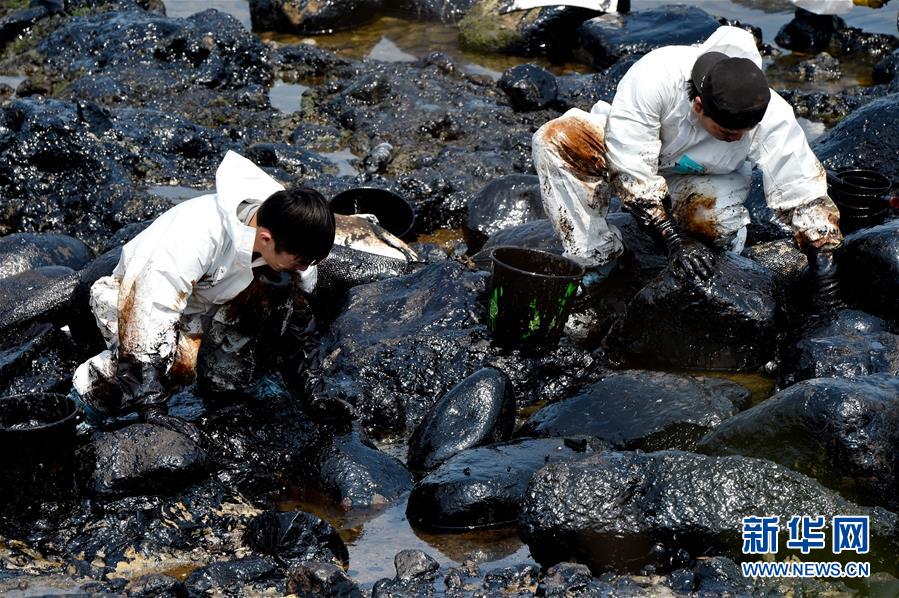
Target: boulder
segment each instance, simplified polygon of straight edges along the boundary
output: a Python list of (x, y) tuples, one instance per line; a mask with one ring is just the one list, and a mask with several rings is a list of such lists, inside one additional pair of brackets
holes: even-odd
[(625, 55), (642, 54), (664, 46), (675, 45), (690, 45), (704, 42), (721, 24), (703, 9), (681, 5), (672, 5), (653, 9), (634, 11), (626, 15), (608, 14), (593, 18), (581, 24), (577, 31), (581, 46), (593, 64), (600, 68), (607, 68)]
[(247, 524), (243, 537), (244, 542), (256, 552), (273, 557), (284, 563), (291, 564), (298, 564), (305, 561), (323, 561), (346, 566), (349, 561), (347, 548), (335, 529), (331, 525), (319, 518), (301, 511), (281, 512), (268, 511), (259, 515)]
[(215, 594), (230, 595), (241, 593), (261, 593), (265, 590), (283, 594), (283, 581), (278, 578), (277, 571), (274, 565), (266, 559), (251, 556), (228, 561), (219, 561), (200, 568), (191, 573), (185, 582), (189, 595), (211, 595)]
[(387, 598), (392, 596), (415, 595), (431, 595), (434, 589), (434, 584), (439, 571), (439, 563), (432, 557), (421, 550), (407, 549), (397, 553), (394, 558), (396, 573), (394, 578), (384, 578), (375, 583), (372, 589), (372, 598)]
[(515, 421), (516, 403), (511, 381), (506, 374), (491, 368), (484, 368), (467, 377), (439, 400), (415, 430), (410, 438), (407, 462), (410, 469), (419, 472), (429, 472), (460, 451), (507, 440), (511, 437)]
[(18, 233), (0, 237), (0, 279), (30, 270), (47, 266), (63, 266), (77, 271), (90, 261), (93, 256), (90, 248), (78, 239), (65, 235), (44, 233), (44, 234)]
[(539, 186), (539, 179), (534, 175), (514, 174), (498, 178), (490, 182), (468, 202), (465, 230), (469, 251), (476, 251), (493, 235), (502, 230), (540, 219), (545, 217)]
[(704, 452), (720, 455), (738, 454), (772, 460), (812, 477), (860, 504), (884, 506), (895, 511), (899, 505), (895, 491), (899, 479), (899, 461), (895, 453), (899, 438), (899, 378), (876, 374), (853, 379), (821, 378), (800, 382), (778, 393), (773, 397), (725, 422), (702, 439), (700, 449)]
[(404, 465), (399, 460), (376, 449), (363, 436), (357, 428), (350, 433), (333, 437), (321, 450), (314, 466), (315, 471), (309, 473), (310, 477), (317, 478), (318, 485), (329, 498), (346, 510), (384, 507), (394, 502), (412, 488), (412, 477)]
[(840, 63), (837, 59), (824, 52), (812, 58), (802, 61), (794, 65), (786, 72), (786, 76), (789, 80), (798, 81), (831, 81), (838, 80), (842, 75)]
[(899, 335), (888, 332), (885, 323), (878, 318), (855, 310), (843, 310), (835, 315), (836, 319), (808, 330), (804, 336), (797, 344), (798, 355), (794, 381), (816, 378), (856, 378), (879, 373), (899, 376)]
[(816, 140), (812, 145), (812, 149), (825, 167), (837, 171), (844, 169), (859, 168), (875, 170), (890, 178), (894, 184), (899, 183), (899, 163), (892, 158), (899, 153), (899, 122), (890, 116), (899, 110), (899, 94), (893, 93), (868, 103), (856, 110), (839, 124)]
[(557, 109), (564, 112), (571, 108), (579, 108), (588, 112), (594, 104), (600, 100), (611, 103), (617, 90), (618, 83), (635, 62), (639, 59), (640, 55), (625, 55), (608, 68), (599, 73), (589, 74), (569, 74), (558, 76), (556, 80), (558, 89), (556, 103)]
[(50, 320), (63, 318), (70, 307), (80, 277), (72, 269), (64, 266), (45, 266), (0, 279), (0, 331), (8, 331), (14, 328), (36, 320)]
[(702, 369), (724, 369), (745, 370), (757, 368), (772, 358), (776, 341), (779, 291), (774, 273), (745, 258), (725, 252), (719, 259), (709, 284), (699, 285), (691, 281), (683, 281), (667, 270), (639, 291), (627, 307), (627, 312), (609, 333), (609, 345), (642, 363), (663, 366)]
[(507, 95), (512, 106), (516, 111), (523, 112), (539, 110), (548, 107), (556, 100), (558, 89), (555, 76), (547, 70), (532, 64), (523, 64), (507, 69), (503, 74), (498, 84), (501, 90)]
[(841, 18), (834, 15), (819, 15), (801, 8), (796, 10), (794, 18), (789, 22), (782, 26), (775, 37), (775, 41), (779, 46), (797, 52), (813, 54), (826, 49), (830, 46), (831, 39), (835, 31), (845, 28), (847, 23)]
[(694, 450), (699, 438), (722, 423), (748, 404), (751, 394), (749, 390), (733, 382), (711, 378), (699, 378), (656, 372), (631, 370), (613, 374), (585, 388), (576, 396), (545, 407), (535, 414), (516, 431), (516, 436), (557, 437), (576, 435), (594, 436), (618, 448), (649, 451), (667, 449)]
[(207, 453), (184, 435), (158, 426), (147, 424), (135, 424), (117, 431), (98, 434), (81, 456), (82, 465), (88, 473), (87, 488), (96, 495), (107, 496), (130, 495), (170, 491), (184, 486), (206, 470)]
[[(828, 523), (833, 515), (867, 515), (870, 519), (871, 560), (889, 569), (896, 553), (896, 514), (883, 509), (861, 507), (848, 501), (809, 478), (769, 461), (744, 457), (712, 457), (674, 451), (651, 453), (602, 453), (577, 461), (548, 464), (534, 475), (519, 512), (519, 530), (533, 557), (545, 567), (568, 560), (586, 563), (595, 575), (611, 570), (634, 570), (650, 564), (660, 573), (687, 559), (712, 554), (742, 559), (742, 543), (739, 531), (743, 517), (763, 515), (779, 516), (782, 528), (796, 513), (824, 516)], [(787, 552), (783, 543), (777, 561)]]
[(461, 529), (484, 528), (510, 524), (515, 519), (519, 506), (532, 475), (547, 463), (580, 459), (595, 450), (603, 450), (607, 445), (590, 438), (583, 437), (570, 439), (558, 438), (532, 439), (527, 438), (464, 451), (452, 457), (418, 483), (410, 494), (406, 515), (416, 527), (443, 529)]
[(899, 50), (894, 52), (876, 64), (873, 73), (873, 79), (875, 83), (886, 84), (893, 82), (899, 72)]
[(852, 305), (870, 313), (895, 322), (899, 322), (896, 307), (899, 303), (899, 220), (892, 220), (882, 225), (858, 231), (846, 237), (841, 250), (838, 254), (839, 271), (841, 278), (841, 289)]

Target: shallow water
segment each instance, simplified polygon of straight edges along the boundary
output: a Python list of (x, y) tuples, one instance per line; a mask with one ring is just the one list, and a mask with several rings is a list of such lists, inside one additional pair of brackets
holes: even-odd
[[(302, 509), (325, 518), (339, 531), (350, 551), (350, 575), (365, 588), (381, 578), (394, 576), (393, 557), (401, 549), (420, 548), (435, 558), (444, 566), (459, 566), (467, 560), (477, 563), (483, 573), (497, 567), (533, 561), (513, 529), (482, 530), (455, 534), (435, 534), (412, 529), (405, 517), (406, 499), (401, 500), (383, 510), (347, 513), (306, 489), (292, 489), (275, 506), (282, 510)], [(446, 52), (466, 72), (498, 79), (507, 68), (526, 62), (540, 64), (558, 74), (594, 71), (592, 67), (580, 63), (550, 64), (545, 59), (476, 54), (459, 49), (455, 27), (438, 23), (424, 23), (384, 16), (370, 24), (352, 31), (314, 37), (300, 37), (277, 33), (260, 33), (261, 38), (287, 44), (312, 43), (351, 58), (374, 58), (387, 61), (407, 61), (423, 57), (434, 51)], [(699, 7), (712, 14), (756, 25), (762, 29), (764, 42), (772, 43), (780, 27), (792, 18), (794, 7), (784, 0), (633, 0), (634, 10), (679, 3)], [(832, 92), (860, 84), (869, 84), (870, 63), (842, 63), (843, 77), (835, 82), (796, 83), (785, 80), (778, 72), (805, 58), (786, 51), (769, 71), (772, 87), (796, 87)], [(247, 29), (251, 28), (248, 4), (245, 0), (169, 0), (165, 2), (170, 17), (185, 17), (208, 8), (214, 8), (234, 15)], [(842, 18), (851, 26), (878, 33), (896, 34), (898, 0), (885, 8), (877, 10), (856, 8)], [(770, 378), (756, 373), (690, 372), (729, 379), (752, 390), (752, 403), (756, 404), (772, 394), (774, 383)], [(298, 111), (305, 86), (277, 82), (270, 93), (271, 105), (286, 113)], [(323, 155), (334, 164), (339, 175), (358, 175), (358, 157), (346, 149)], [(449, 252), (462, 239), (458, 231), (440, 231), (419, 240), (434, 243)], [(203, 192), (181, 187), (153, 187), (152, 193), (179, 201)], [(378, 445), (382, 450), (405, 461), (406, 443), (387, 441)], [(806, 130), (819, 135), (823, 129), (819, 123), (805, 123)]]

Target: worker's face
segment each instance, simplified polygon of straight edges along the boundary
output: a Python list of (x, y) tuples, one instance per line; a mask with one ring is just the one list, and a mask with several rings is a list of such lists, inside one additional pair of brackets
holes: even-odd
[(694, 101), (694, 110), (698, 113), (700, 123), (703, 128), (716, 139), (727, 142), (733, 142), (741, 140), (745, 134), (752, 129), (729, 129), (721, 126), (711, 118), (704, 113), (701, 102), (701, 98), (697, 97)]

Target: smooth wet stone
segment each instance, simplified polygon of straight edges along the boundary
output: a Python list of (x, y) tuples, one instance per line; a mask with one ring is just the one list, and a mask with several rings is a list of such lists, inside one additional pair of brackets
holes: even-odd
[(594, 64), (602, 68), (609, 66), (625, 55), (643, 54), (660, 47), (671, 45), (689, 45), (703, 42), (720, 26), (719, 22), (704, 10), (694, 7), (672, 5), (646, 10), (637, 10), (626, 15), (610, 14), (596, 17), (582, 24), (577, 31), (583, 49)]
[(79, 277), (72, 269), (64, 266), (45, 266), (0, 279), (0, 331), (8, 331), (14, 328), (36, 320), (50, 320), (63, 318), (70, 308)]
[(797, 514), (813, 513), (824, 516), (828, 522), (833, 515), (866, 515), (870, 517), (871, 562), (891, 563), (896, 553), (895, 531), (897, 515), (883, 509), (861, 507), (848, 501), (809, 478), (770, 461), (741, 457), (711, 457), (675, 451), (651, 453), (601, 453), (578, 461), (549, 464), (536, 473), (528, 489), (519, 514), (519, 530), (533, 557), (545, 567), (568, 559), (587, 564), (595, 575), (611, 570), (636, 570), (651, 563), (660, 572), (677, 562), (707, 554), (742, 558), (739, 528), (743, 517), (763, 514), (779, 516), (782, 523)]
[(619, 448), (651, 450), (675, 449), (694, 450), (699, 438), (725, 421), (747, 405), (751, 394), (749, 390), (733, 382), (711, 378), (697, 378), (672, 374), (633, 370), (613, 374), (583, 389), (579, 395), (545, 407), (536, 413), (516, 431), (516, 436), (557, 437), (576, 435), (594, 436)]
[(853, 379), (821, 378), (800, 382), (778, 393), (773, 397), (725, 422), (702, 439), (700, 449), (704, 452), (721, 455), (739, 454), (773, 460), (808, 476), (862, 504), (884, 506), (891, 509), (899, 507), (895, 492), (899, 476), (899, 462), (896, 457), (899, 438), (899, 378), (876, 374)]
[(249, 5), (253, 31), (276, 31), (299, 34), (318, 34), (352, 29), (374, 20), (383, 4), (382, 0), (326, 0), (322, 2), (309, 3), (298, 0), (250, 0)]
[(869, 103), (855, 111), (839, 124), (812, 143), (812, 149), (825, 167), (836, 171), (853, 168), (875, 170), (890, 178), (894, 183), (899, 182), (899, 162), (893, 158), (899, 153), (899, 120), (891, 117), (899, 108), (899, 94), (890, 94)]
[(662, 366), (702, 369), (723, 369), (746, 370), (761, 366), (772, 358), (777, 330), (778, 286), (772, 272), (745, 258), (727, 253), (720, 256), (709, 284), (699, 285), (691, 281), (684, 282), (666, 270), (641, 290), (628, 305), (626, 315), (617, 322), (609, 334), (609, 340), (617, 350), (644, 363)]
[[(548, 219), (539, 219), (501, 229), (490, 235), (482, 247), (485, 252), (491, 248), (506, 245), (518, 247), (527, 247), (547, 251), (559, 255), (563, 253), (563, 248), (561, 242), (556, 236)], [(489, 260), (483, 263), (483, 269), (490, 270), (490, 264)]]
[(78, 239), (65, 235), (47, 233), (41, 234), (17, 233), (0, 237), (0, 279), (40, 267), (51, 266), (63, 266), (76, 270), (80, 269), (93, 258), (91, 249)]
[(875, 83), (887, 84), (895, 80), (899, 70), (899, 50), (894, 52), (876, 64), (873, 71), (873, 79)]
[(899, 304), (899, 220), (893, 220), (875, 227), (857, 231), (846, 238), (838, 255), (839, 270), (841, 278), (841, 290), (847, 295), (851, 305), (888, 320), (899, 322), (899, 314), (896, 309)]
[(353, 580), (346, 574), (342, 568), (332, 563), (313, 561), (308, 561), (300, 564), (291, 571), (287, 584), (287, 592), (300, 598), (316, 598), (320, 596), (332, 596), (344, 598), (361, 598), (363, 594)]
[(171, 576), (160, 574), (148, 574), (131, 581), (125, 586), (125, 594), (130, 597), (177, 598), (185, 593), (185, 587), (183, 582)]
[(117, 496), (170, 491), (186, 485), (204, 472), (207, 464), (207, 453), (185, 436), (162, 427), (146, 424), (135, 424), (113, 432), (99, 433), (80, 457), (84, 467), (88, 473), (87, 488), (95, 494), (105, 496)]
[(268, 511), (259, 515), (247, 524), (243, 537), (244, 542), (256, 552), (273, 557), (281, 561), (293, 564), (305, 561), (319, 561), (332, 562), (338, 565), (346, 565), (349, 561), (347, 548), (335, 529), (324, 520), (301, 511), (280, 512)]
[(311, 476), (317, 477), (319, 486), (334, 502), (346, 510), (384, 507), (392, 503), (411, 489), (413, 485), (412, 477), (404, 465), (397, 459), (374, 448), (357, 428), (352, 433), (336, 436), (321, 449)]
[(831, 39), (835, 31), (846, 27), (846, 23), (841, 17), (833, 15), (819, 15), (804, 9), (797, 9), (793, 20), (782, 26), (775, 37), (775, 42), (781, 47), (798, 52), (813, 54), (826, 49), (830, 46)]
[(603, 450), (606, 444), (584, 437), (568, 439), (560, 438), (530, 439), (526, 438), (468, 450), (455, 455), (419, 482), (411, 493), (406, 513), (412, 524), (425, 528), (458, 529), (491, 527), (511, 523), (515, 518), (520, 504), (532, 475), (547, 463), (580, 459), (597, 450)]
[(598, 378), (604, 362), (601, 355), (593, 355), (564, 341), (540, 351), (505, 350), (493, 346), (485, 323), (487, 310), (482, 303), (486, 288), (486, 274), (470, 271), (456, 261), (448, 260), (422, 268), (413, 274), (353, 288), (347, 308), (331, 327), (322, 348), (324, 380), (330, 391), (354, 404), (366, 429), (382, 435), (391, 430), (413, 430), (439, 398), (472, 372), (489, 365), (506, 373), (511, 379), (520, 406), (560, 397)]
[(797, 344), (798, 359), (793, 379), (797, 381), (815, 378), (856, 378), (879, 373), (899, 376), (899, 336), (886, 330), (886, 324), (878, 318), (855, 310), (843, 310), (833, 316), (835, 320), (808, 331)]
[(215, 562), (193, 572), (184, 583), (190, 595), (201, 595), (249, 593), (253, 590), (260, 592), (267, 589), (276, 592), (284, 590), (284, 582), (279, 577), (275, 566), (267, 560), (257, 557), (251, 556), (232, 560)]
[(493, 368), (484, 368), (467, 377), (439, 400), (415, 430), (409, 441), (407, 464), (413, 471), (428, 472), (458, 453), (471, 448), (508, 440), (511, 436), (515, 421), (516, 403), (511, 381), (507, 375)]
[(501, 230), (540, 219), (545, 217), (539, 186), (539, 179), (534, 175), (514, 174), (498, 178), (490, 182), (475, 196), (468, 203), (465, 230), (470, 250), (477, 250), (491, 236)]
[(558, 89), (555, 76), (547, 70), (532, 64), (525, 64), (513, 67), (505, 71), (498, 84), (501, 90), (506, 93), (513, 108), (517, 111), (523, 112), (537, 110), (550, 106), (556, 100)]

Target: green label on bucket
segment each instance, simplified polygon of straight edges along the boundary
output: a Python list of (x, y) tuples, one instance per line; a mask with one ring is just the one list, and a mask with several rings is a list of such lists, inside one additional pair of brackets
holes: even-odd
[(537, 307), (537, 300), (533, 299), (529, 304), (532, 314), (527, 326), (527, 331), (521, 336), (525, 340), (536, 332), (540, 330), (541, 322), (541, 315)]
[(496, 331), (496, 319), (499, 309), (498, 302), (503, 293), (502, 287), (494, 288), (493, 293), (492, 293), (488, 310), (488, 326), (491, 331)]

